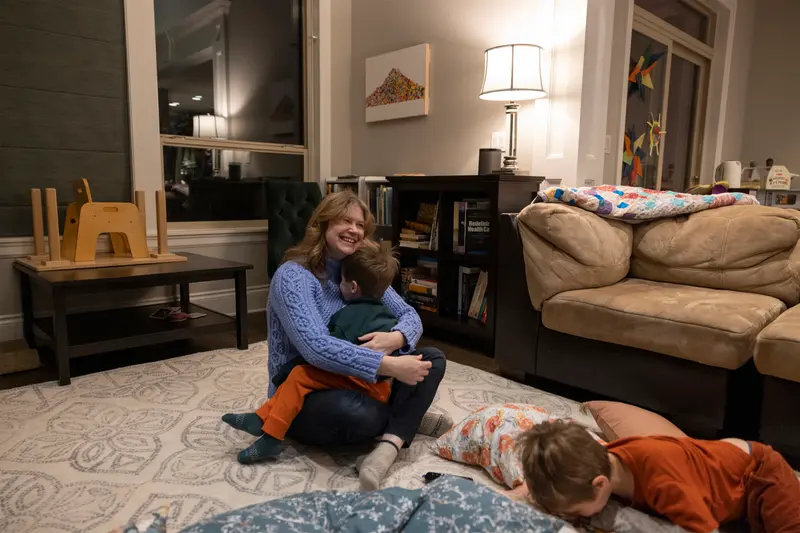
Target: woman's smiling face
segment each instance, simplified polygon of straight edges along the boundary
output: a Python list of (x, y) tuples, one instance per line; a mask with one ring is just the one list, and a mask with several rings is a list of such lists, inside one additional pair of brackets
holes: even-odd
[(356, 251), (360, 245), (364, 237), (365, 232), (364, 227), (365, 225), (364, 214), (360, 206), (356, 205), (351, 205), (343, 217), (340, 219), (329, 223), (325, 236), (326, 244), (329, 257), (336, 260), (340, 260)]

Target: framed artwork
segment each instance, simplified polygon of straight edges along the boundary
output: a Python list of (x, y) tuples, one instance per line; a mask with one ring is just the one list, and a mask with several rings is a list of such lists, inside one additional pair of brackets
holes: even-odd
[(365, 109), (366, 122), (373, 122), (403, 118), (428, 114), (430, 86), (429, 74), (430, 52), (428, 44), (422, 44), (366, 59), (366, 86)]

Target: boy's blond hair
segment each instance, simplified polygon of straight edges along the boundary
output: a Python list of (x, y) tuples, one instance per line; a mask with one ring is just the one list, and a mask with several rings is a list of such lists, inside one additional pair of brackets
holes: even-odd
[(526, 483), (535, 502), (548, 512), (560, 514), (571, 506), (595, 499), (595, 490), (592, 483), (597, 476), (611, 477), (611, 465), (606, 448), (594, 439), (585, 428), (575, 423), (558, 420), (552, 422), (539, 424), (521, 436), (519, 442), (520, 455)]
[(355, 281), (361, 289), (362, 296), (380, 300), (398, 273), (399, 265), (398, 260), (394, 257), (391, 249), (385, 250), (372, 240), (364, 240), (360, 247), (352, 254), (343, 259), (341, 265), (341, 276), (348, 281)]

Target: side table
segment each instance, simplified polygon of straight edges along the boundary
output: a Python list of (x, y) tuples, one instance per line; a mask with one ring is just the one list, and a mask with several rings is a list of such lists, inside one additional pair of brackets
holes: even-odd
[[(246, 271), (253, 268), (250, 264), (234, 262), (185, 252), (186, 262), (89, 269), (36, 272), (18, 263), (13, 264), (19, 275), (25, 340), (31, 348), (37, 348), (37, 339), (54, 350), (58, 367), (59, 385), (70, 384), (69, 359), (88, 355), (192, 338), (208, 333), (236, 330), (238, 349), (247, 349), (247, 302)], [(109, 300), (109, 291), (169, 285), (179, 286), (179, 306), (187, 313), (206, 313), (204, 317), (177, 322), (153, 319), (149, 316), (167, 303), (72, 314), (67, 313), (68, 300), (72, 295), (92, 293)], [(192, 283), (232, 279), (235, 287), (236, 314), (233, 318), (190, 302), (189, 285)], [(33, 283), (43, 288), (53, 301), (53, 317), (34, 318), (32, 287)]]

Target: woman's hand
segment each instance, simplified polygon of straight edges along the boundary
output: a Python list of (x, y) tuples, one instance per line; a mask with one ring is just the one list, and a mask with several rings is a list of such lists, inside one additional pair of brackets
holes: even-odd
[(422, 355), (405, 355), (403, 356), (384, 356), (381, 362), (378, 370), (378, 374), (384, 376), (392, 377), (408, 385), (413, 386), (423, 381), (427, 376), (432, 365), (431, 361), (422, 361)]
[(405, 336), (399, 331), (393, 331), (391, 332), (375, 332), (369, 333), (363, 336), (359, 337), (359, 341), (362, 342), (361, 347), (381, 352), (388, 355), (405, 346)]

